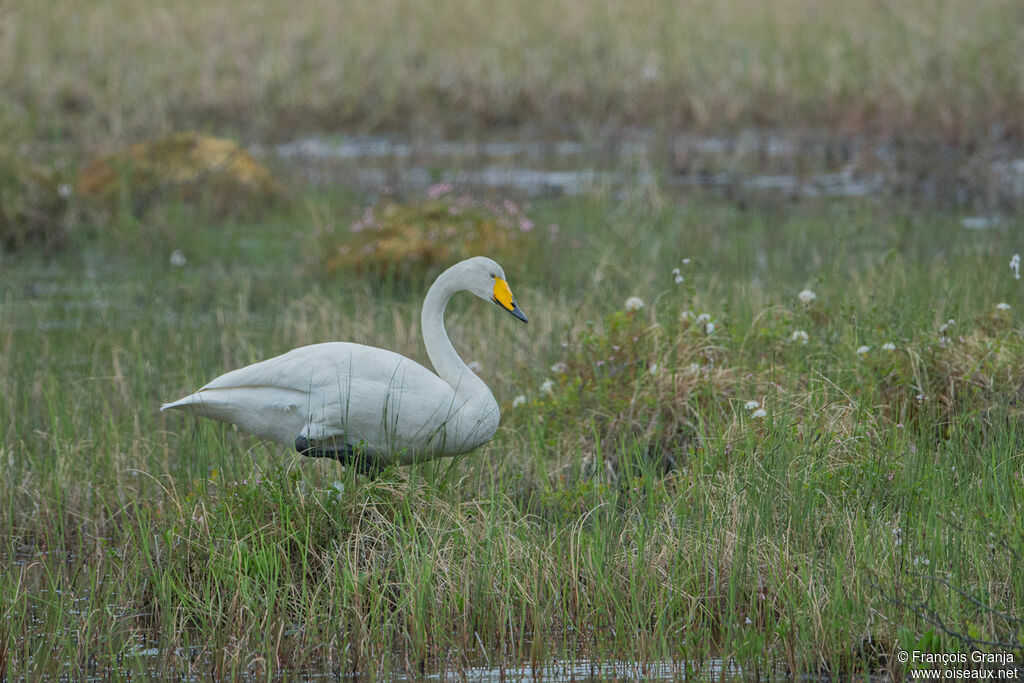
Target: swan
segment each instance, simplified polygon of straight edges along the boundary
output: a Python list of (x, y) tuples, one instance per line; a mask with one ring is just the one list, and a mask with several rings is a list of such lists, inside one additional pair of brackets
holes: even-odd
[(444, 328), (444, 310), (452, 295), (465, 290), (504, 309), (525, 323), (527, 319), (513, 297), (501, 266), (487, 257), (473, 257), (445, 269), (428, 290), (421, 311), (422, 336), (430, 360), (437, 374), (408, 358), (388, 350), (347, 342), (329, 342), (300, 347), (279, 356), (220, 375), (192, 394), (161, 406), (161, 412), (172, 409), (189, 410), (200, 416), (234, 424), (247, 433), (295, 448), (302, 456), (334, 458), (363, 472), (372, 472), (391, 464), (400, 464), (469, 452), (492, 439), (499, 425), (499, 407), (488, 386), (460, 359)]

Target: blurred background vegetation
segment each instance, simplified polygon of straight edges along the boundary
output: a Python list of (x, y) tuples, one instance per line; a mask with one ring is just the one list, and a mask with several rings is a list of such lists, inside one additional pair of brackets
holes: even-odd
[[(784, 171), (802, 173), (838, 162), (867, 177), (882, 167), (918, 195), (981, 199), (986, 211), (996, 211), (1024, 194), (1023, 173), (1006, 173), (1024, 134), (1024, 5), (1010, 0), (849, 1), (831, 0), (594, 3), (560, 0), (541, 5), (515, 0), (496, 6), (460, 0), (423, 3), (314, 1), (214, 4), (185, 0), (154, 7), (117, 0), (14, 3), (0, 6), (0, 240), (9, 251), (30, 243), (61, 247), (75, 228), (109, 223), (112, 215), (134, 215), (164, 199), (204, 201), (222, 214), (248, 210), (281, 197), (281, 189), (247, 152), (279, 145), (309, 135), (387, 135), (415, 141), (502, 139), (597, 142), (608, 145), (627, 139), (655, 140), (631, 165), (654, 163), (657, 169), (701, 179), (724, 168), (697, 159), (683, 137), (783, 130), (800, 149)], [(756, 143), (751, 163), (763, 172), (771, 144)], [(192, 148), (179, 145), (192, 132), (221, 139), (192, 138)], [(1000, 150), (1001, 167), (980, 150)], [(865, 141), (883, 140), (884, 149), (865, 149)], [(240, 157), (224, 160), (232, 140)], [(936, 178), (935, 186), (921, 187), (919, 177)]]
[(842, 0), (721, 0), (609, 2), (511, 0), (496, 5), (463, 0), (411, 3), (389, 0), (371, 3), (300, 0), (293, 2), (211, 3), (183, 0), (156, 6), (120, 0), (6, 3), (0, 11), (0, 102), (5, 127), (44, 142), (74, 141), (91, 151), (183, 128), (197, 128), (248, 140), (285, 139), (306, 131), (409, 131), (428, 135), (522, 125), (579, 137), (604, 127), (636, 126), (711, 131), (752, 125), (825, 127), (841, 134), (870, 133), (921, 135), (961, 142), (1024, 133), (1024, 6), (1013, 0), (846, 1)]

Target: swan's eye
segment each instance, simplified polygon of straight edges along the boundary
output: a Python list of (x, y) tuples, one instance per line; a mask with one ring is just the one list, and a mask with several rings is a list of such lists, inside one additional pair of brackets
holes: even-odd
[(491, 279), (495, 279), (496, 278), (496, 274), (492, 272), (489, 275), (489, 276)]

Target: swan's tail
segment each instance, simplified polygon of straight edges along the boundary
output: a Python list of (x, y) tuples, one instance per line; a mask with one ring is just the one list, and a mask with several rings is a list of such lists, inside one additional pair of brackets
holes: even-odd
[(274, 387), (231, 387), (222, 389), (206, 388), (177, 400), (161, 405), (161, 411), (174, 410), (186, 410), (199, 416), (237, 425), (243, 431), (283, 444), (290, 445), (305, 426), (308, 412), (301, 407), (309, 403), (308, 395), (297, 392), (288, 392), (283, 395), (281, 390)]
[(193, 405), (197, 399), (198, 394), (192, 394), (176, 401), (168, 403), (162, 404), (160, 408), (161, 411), (165, 411), (171, 409), (184, 409)]

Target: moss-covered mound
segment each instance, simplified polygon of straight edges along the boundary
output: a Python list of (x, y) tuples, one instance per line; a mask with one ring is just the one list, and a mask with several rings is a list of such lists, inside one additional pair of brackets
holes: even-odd
[(280, 189), (268, 169), (231, 140), (205, 136), (192, 132), (179, 132), (151, 141), (133, 145), (120, 152), (91, 162), (79, 172), (77, 189), (80, 194), (109, 209), (128, 207), (136, 214), (144, 212), (153, 202), (166, 198), (206, 203), (218, 214), (249, 213), (253, 208), (265, 206), (280, 196)]
[(361, 216), (346, 229), (326, 235), (325, 265), (329, 272), (353, 272), (379, 277), (391, 276), (411, 278), (432, 274), (441, 268), (462, 259), (484, 254), (501, 261), (515, 261), (533, 242), (533, 223), (519, 206), (510, 200), (499, 204), (474, 200), (467, 197), (438, 196), (435, 190), (426, 200), (410, 204), (388, 203), (366, 207)]

